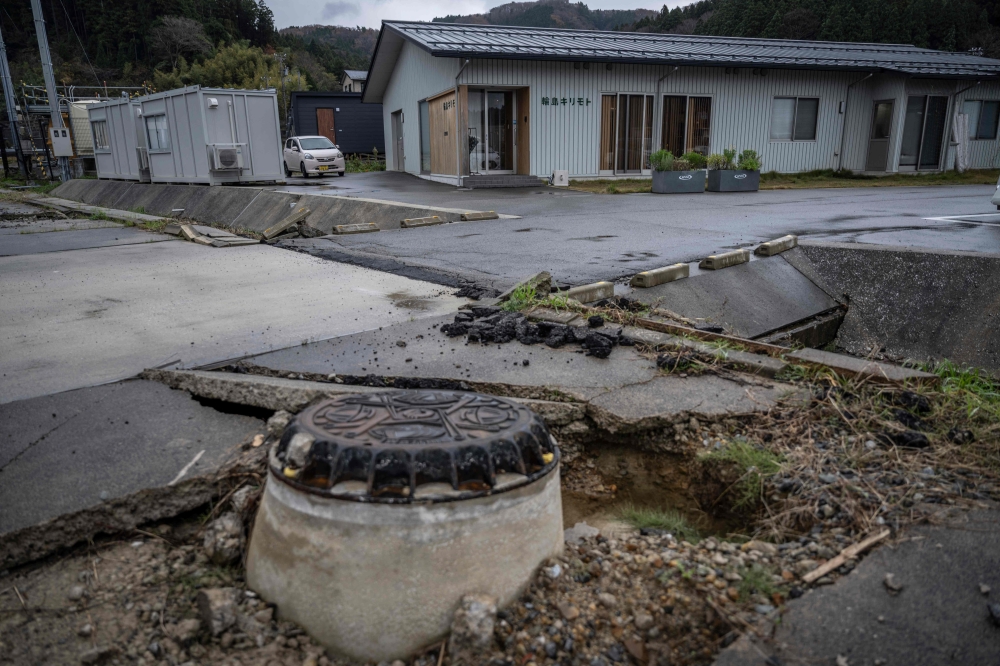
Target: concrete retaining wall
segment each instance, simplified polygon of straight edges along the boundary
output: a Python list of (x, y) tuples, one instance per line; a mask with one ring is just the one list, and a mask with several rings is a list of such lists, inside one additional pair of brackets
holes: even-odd
[(781, 255), (803, 272), (821, 281), (828, 293), (849, 303), (848, 312), (839, 330), (837, 343), (853, 354), (865, 355), (884, 346), (886, 354), (924, 360), (948, 359), (958, 363), (980, 367), (1000, 377), (1000, 254), (934, 251), (878, 245), (802, 242), (799, 247)]
[(125, 210), (141, 209), (147, 214), (169, 216), (176, 209), (185, 209), (181, 217), (204, 223), (262, 232), (287, 216), (297, 207), (305, 206), (312, 211), (306, 221), (311, 225), (327, 233), (332, 232), (334, 225), (373, 223), (383, 230), (399, 229), (401, 220), (436, 215), (447, 221), (457, 221), (461, 214), (394, 202), (342, 197), (293, 194), (251, 187), (212, 187), (192, 185), (146, 184), (105, 180), (72, 180), (53, 190), (52, 196), (78, 201), (89, 204)]

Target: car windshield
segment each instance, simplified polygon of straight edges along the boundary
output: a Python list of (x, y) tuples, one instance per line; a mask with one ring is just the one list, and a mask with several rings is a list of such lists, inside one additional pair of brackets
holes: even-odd
[(307, 150), (322, 150), (335, 148), (335, 145), (328, 139), (324, 137), (320, 137), (316, 138), (307, 138), (299, 139), (302, 149)]

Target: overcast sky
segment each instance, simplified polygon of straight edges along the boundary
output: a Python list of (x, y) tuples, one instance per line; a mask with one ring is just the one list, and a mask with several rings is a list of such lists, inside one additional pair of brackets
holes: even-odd
[[(274, 13), (276, 27), (281, 28), (296, 25), (323, 24), (379, 28), (382, 20), (412, 20), (429, 21), (436, 17), (452, 14), (468, 14), (483, 13), (491, 7), (504, 4), (504, 0), (265, 0)], [(672, 6), (687, 4), (695, 0), (588, 0), (586, 3), (590, 9), (627, 9), (644, 8), (658, 10), (665, 4)]]

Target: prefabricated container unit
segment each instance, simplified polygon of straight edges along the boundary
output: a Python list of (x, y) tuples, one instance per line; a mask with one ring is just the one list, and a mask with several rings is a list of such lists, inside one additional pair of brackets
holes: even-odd
[(150, 181), (156, 183), (186, 183), (218, 185), (226, 183), (284, 182), (277, 96), (275, 90), (248, 90), (204, 88), (193, 86), (144, 96), (139, 99), (150, 171)]
[(141, 131), (140, 105), (136, 99), (121, 98), (90, 105), (87, 108), (97, 174), (99, 178), (139, 181), (143, 180), (145, 149)]

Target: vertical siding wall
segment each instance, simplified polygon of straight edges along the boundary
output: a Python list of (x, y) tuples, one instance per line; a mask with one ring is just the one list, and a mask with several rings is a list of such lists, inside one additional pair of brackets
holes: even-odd
[[(1000, 132), (995, 140), (969, 140), (969, 168), (1000, 168)], [(957, 95), (955, 107), (960, 112), (966, 100), (1000, 100), (1000, 83), (992, 82), (976, 86)], [(959, 86), (958, 91), (971, 84), (970, 81)]]
[[(460, 75), (458, 83), (473, 87), (530, 88), (531, 174), (546, 175), (557, 169), (567, 169), (573, 177), (598, 177), (601, 95), (611, 93), (657, 94), (657, 80), (666, 75), (659, 87), (659, 95), (691, 95), (712, 97), (711, 151), (754, 149), (762, 156), (763, 171), (797, 172), (838, 167), (843, 127), (843, 168), (862, 172), (866, 165), (874, 101), (892, 99), (894, 105), (887, 171), (897, 171), (907, 95), (916, 94), (951, 94), (965, 85), (957, 82), (912, 79), (896, 74), (878, 74), (864, 81), (864, 73), (768, 69), (765, 76), (755, 76), (750, 68), (738, 68), (735, 74), (727, 74), (724, 68), (655, 66), (591, 63), (588, 70), (568, 62), (498, 60), (473, 60)], [(391, 152), (391, 112), (404, 110), (405, 170), (419, 174), (419, 135), (417, 101), (452, 87), (460, 65), (457, 59), (435, 58), (406, 41), (384, 97), (383, 117), (387, 151)], [(816, 141), (770, 141), (770, 119), (774, 97), (819, 97)], [(997, 166), (1000, 154), (998, 141), (971, 141), (970, 166), (977, 167)], [(1000, 84), (993, 83), (977, 87), (959, 96), (958, 109), (962, 99), (1000, 99)], [(542, 97), (590, 99), (590, 105), (542, 105)], [(653, 124), (654, 150), (659, 146), (661, 100), (656, 100)], [(953, 159), (948, 153), (942, 167), (952, 168)], [(845, 115), (839, 112), (840, 103), (847, 101)]]
[(382, 110), (382, 104), (361, 104), (360, 93), (341, 95), (298, 95), (294, 93), (292, 102), (294, 133), (298, 135), (318, 135), (316, 111), (319, 107), (334, 109), (334, 122), (337, 133), (337, 142), (345, 153), (372, 153), (375, 148), (384, 155), (386, 145), (384, 140)]
[[(755, 149), (763, 156), (763, 169), (790, 172), (835, 167), (843, 117), (838, 111), (848, 84), (859, 76), (844, 73), (789, 70), (768, 70), (766, 76), (755, 76), (749, 68), (738, 69), (736, 74), (726, 74), (725, 68), (681, 68), (675, 72), (668, 66), (611, 65), (592, 63), (589, 69), (575, 69), (572, 63), (492, 60), (473, 61), (462, 74), (460, 82), (472, 86), (529, 86), (531, 90), (531, 169), (534, 174), (546, 174), (555, 169), (568, 169), (573, 176), (597, 176), (600, 132), (600, 98), (602, 93), (657, 93), (657, 80), (667, 74), (660, 86), (660, 95), (695, 95), (712, 97), (711, 152), (720, 152), (730, 146)], [(816, 141), (780, 142), (770, 140), (770, 118), (772, 101), (775, 96), (819, 97), (820, 101)], [(590, 98), (591, 104), (582, 106), (542, 106), (542, 97)], [(654, 143), (658, 143), (661, 105), (657, 102), (654, 120)], [(849, 117), (848, 134), (859, 131)]]
[(420, 100), (454, 88), (456, 75), (460, 67), (458, 59), (436, 58), (407, 41), (403, 46), (382, 100), (383, 129), (387, 163), (390, 167), (395, 163), (391, 114), (403, 110), (404, 158), (406, 172), (420, 174), (420, 128), (418, 106)]

